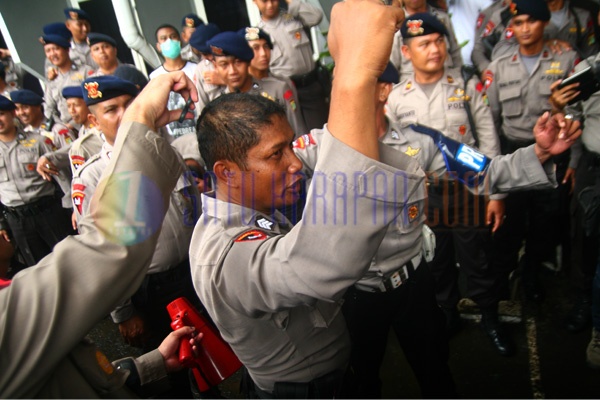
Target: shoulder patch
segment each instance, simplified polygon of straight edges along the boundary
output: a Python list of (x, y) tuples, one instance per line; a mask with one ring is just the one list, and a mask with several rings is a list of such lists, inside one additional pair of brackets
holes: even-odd
[(238, 236), (234, 241), (235, 242), (242, 242), (251, 241), (266, 240), (267, 238), (267, 234), (259, 230), (251, 230), (243, 233)]
[(84, 164), (86, 160), (85, 159), (83, 156), (77, 155), (71, 155), (71, 162), (75, 169), (77, 170), (80, 166)]
[(480, 29), (482, 25), (483, 21), (485, 17), (486, 16), (482, 13), (479, 13), (476, 23), (476, 29)]
[(264, 217), (262, 217), (256, 220), (256, 225), (260, 228), (267, 230), (272, 230), (274, 223), (275, 222), (271, 221)]
[(491, 85), (493, 81), (494, 77), (493, 73), (489, 70), (487, 70), (483, 73), (483, 77), (482, 81), (484, 82), (485, 89), (488, 89)]
[(293, 142), (293, 148), (298, 149), (302, 149), (307, 148), (307, 147), (316, 145), (316, 143), (314, 140), (311, 133), (303, 135)]
[(85, 197), (85, 185), (77, 183), (76, 183), (72, 185), (72, 200), (73, 204), (76, 208), (80, 216), (81, 214), (82, 216), (82, 210), (83, 204)]

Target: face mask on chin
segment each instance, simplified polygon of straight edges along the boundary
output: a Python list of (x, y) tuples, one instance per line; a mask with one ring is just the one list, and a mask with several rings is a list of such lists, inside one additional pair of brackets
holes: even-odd
[(171, 59), (175, 59), (179, 57), (181, 52), (181, 45), (180, 41), (176, 41), (169, 39), (168, 40), (160, 44), (160, 48), (163, 56)]

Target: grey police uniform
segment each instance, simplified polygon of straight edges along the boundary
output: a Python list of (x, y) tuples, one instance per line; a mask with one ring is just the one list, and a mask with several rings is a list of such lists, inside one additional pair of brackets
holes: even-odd
[(93, 69), (87, 65), (79, 66), (72, 64), (71, 68), (66, 74), (58, 71), (58, 75), (53, 81), (46, 81), (46, 85), (44, 97), (45, 106), (43, 111), (47, 119), (52, 119), (56, 122), (62, 122), (66, 124), (72, 123), (72, 119), (69, 113), (66, 100), (62, 95), (62, 89), (67, 86), (79, 86), (87, 77), (93, 73)]
[(194, 75), (194, 82), (198, 91), (198, 96), (199, 100), (196, 104), (196, 108), (198, 115), (199, 115), (204, 107), (211, 101), (220, 96), (225, 88), (224, 86), (210, 84), (205, 81), (204, 76), (204, 72), (209, 71), (214, 71), (215, 69), (213, 62), (205, 59), (198, 62)]
[(206, 165), (200, 154), (197, 136), (194, 134), (186, 134), (174, 140), (171, 144), (178, 152), (184, 160), (192, 159), (198, 162), (202, 167), (206, 167)]
[[(125, 123), (121, 128), (112, 161), (106, 171), (107, 176), (127, 176), (114, 185), (101, 185), (96, 193), (100, 206), (92, 208), (92, 215), (80, 223), (81, 235), (67, 238), (55, 247), (53, 252), (36, 266), (16, 275), (9, 286), (0, 290), (0, 312), (5, 323), (0, 325), (1, 349), (3, 356), (0, 360), (0, 395), (4, 398), (61, 398), (132, 397), (133, 393), (123, 386), (128, 373), (111, 365), (97, 348), (82, 339), (119, 301), (132, 295), (143, 279), (158, 239), (157, 230), (169, 203), (169, 197), (182, 168), (180, 160), (166, 141), (151, 133), (148, 127), (137, 123)], [(166, 375), (164, 362), (157, 350), (136, 360), (140, 380), (143, 384)], [(123, 192), (128, 193), (139, 209), (153, 209), (154, 213), (141, 213), (135, 219), (122, 208)], [(114, 221), (119, 221), (135, 235), (127, 237), (120, 236)], [(143, 178), (150, 184), (139, 186), (139, 180), (130, 179), (132, 174)], [(23, 302), (28, 303), (28, 312), (21, 312)]]
[(490, 6), (491, 13), (479, 31), (476, 33), (471, 59), (473, 63), (478, 69), (481, 72), (487, 69), (492, 58), (492, 53), (496, 44), (501, 40), (505, 27), (513, 17), (504, 1), (495, 3), (497, 6)]
[(66, 213), (62, 208), (60, 200), (55, 194), (55, 186), (41, 177), (36, 171), (37, 159), (49, 150), (42, 137), (38, 135), (31, 135), (25, 136), (22, 132), (18, 132), (18, 138), (13, 142), (0, 144), (1, 161), (0, 170), (0, 199), (4, 208), (4, 219), (2, 223), (2, 229), (10, 228), (16, 243), (28, 266), (33, 265), (51, 251), (55, 244), (71, 233), (70, 222)]
[(323, 16), (322, 11), (314, 6), (300, 0), (292, 0), (289, 4), (287, 13), (281, 12), (277, 18), (267, 21), (261, 20), (257, 26), (270, 35), (273, 45), (270, 64), (270, 69), (273, 74), (290, 78), (296, 86), (300, 102), (305, 105), (302, 109), (304, 119), (308, 129), (321, 128), (327, 120), (328, 112), (328, 106), (324, 100), (327, 96), (318, 80), (318, 75), (310, 40), (304, 29), (319, 24)]
[[(449, 36), (447, 37), (448, 51), (448, 56), (445, 63), (446, 67), (459, 69), (463, 64), (460, 47), (457, 41), (453, 26), (449, 15), (445, 12), (429, 5), (428, 4), (427, 12), (436, 16), (442, 23), (448, 31)], [(404, 58), (401, 49), (403, 42), (402, 36), (399, 29), (394, 36), (394, 38), (390, 60), (398, 70), (402, 78), (407, 75), (410, 75), (413, 71), (413, 67), (411, 61)], [(406, 18), (410, 17), (408, 14)]]
[[(200, 298), (225, 339), (248, 370), (253, 380), (262, 391), (273, 392), (276, 382), (309, 382), (330, 374), (343, 373), (349, 360), (350, 343), (340, 308), (340, 299), (347, 288), (365, 273), (387, 229), (400, 233), (406, 228), (404, 219), (398, 218), (409, 203), (423, 204), (424, 196), (424, 175), (415, 161), (404, 157), (393, 157), (383, 146), (380, 150), (381, 158), (392, 166), (366, 158), (327, 133), (324, 137), (319, 160), (309, 193), (322, 193), (326, 201), (309, 198), (304, 215), (306, 219), (294, 227), (278, 211), (269, 216), (203, 194), (203, 214), (196, 227), (190, 249), (190, 256), (195, 287)], [(376, 177), (385, 177), (393, 190), (383, 193), (375, 193), (369, 183)], [(348, 208), (336, 207), (334, 198), (345, 192)], [(352, 244), (339, 253), (340, 244)], [(357, 187), (367, 189), (359, 194)], [(358, 187), (349, 182), (356, 179)]]
[(73, 175), (75, 175), (77, 169), (81, 166), (92, 156), (100, 152), (102, 147), (103, 141), (100, 131), (95, 127), (89, 128), (82, 126), (79, 132), (78, 139), (73, 142), (68, 152), (68, 155)]

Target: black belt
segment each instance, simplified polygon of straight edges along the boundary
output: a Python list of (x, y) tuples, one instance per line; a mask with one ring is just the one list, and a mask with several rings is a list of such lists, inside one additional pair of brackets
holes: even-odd
[(344, 376), (344, 372), (337, 370), (308, 382), (299, 383), (297, 382), (275, 382), (273, 394), (264, 391), (255, 385), (254, 389), (259, 398), (266, 399), (322, 399), (339, 397), (339, 391), (343, 381)]
[(306, 74), (300, 75), (294, 75), (289, 78), (294, 82), (296, 88), (303, 88), (308, 86), (312, 84), (313, 83), (318, 81), (318, 73), (316, 68), (310, 72)]
[(419, 253), (404, 265), (392, 273), (382, 278), (378, 288), (376, 288), (359, 283), (354, 283), (357, 289), (369, 292), (389, 292), (394, 290), (406, 282), (414, 273), (419, 266), (424, 263), (422, 253)]
[(60, 204), (60, 200), (53, 196), (45, 196), (33, 202), (20, 206), (12, 207), (4, 206), (5, 213), (17, 218), (28, 217), (38, 215), (42, 213), (50, 208), (55, 205)]
[(190, 275), (190, 269), (189, 258), (187, 258), (177, 265), (165, 271), (154, 273), (147, 274), (146, 276), (149, 282), (155, 284), (176, 282)]

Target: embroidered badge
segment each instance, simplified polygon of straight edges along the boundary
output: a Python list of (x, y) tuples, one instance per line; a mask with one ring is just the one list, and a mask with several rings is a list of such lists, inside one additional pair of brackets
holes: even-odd
[(263, 217), (256, 221), (256, 225), (260, 228), (268, 230), (271, 230), (273, 225), (275, 223)]
[(557, 61), (555, 62), (551, 62), (550, 68), (545, 71), (546, 74), (553, 75), (563, 75), (565, 71), (560, 68), (561, 64), (561, 63)]
[(194, 20), (191, 18), (185, 18), (185, 23), (187, 27), (193, 28), (194, 26)]
[(310, 146), (316, 145), (316, 143), (313, 138), (311, 134), (310, 133), (301, 136), (293, 142), (293, 148), (298, 149), (302, 149), (306, 148)]
[(420, 151), (420, 148), (413, 148), (410, 146), (409, 145), (407, 149), (405, 152), (406, 155), (413, 157), (417, 155)]
[(492, 21), (488, 21), (484, 30), (482, 33), (482, 37), (485, 37), (490, 35), (493, 31), (495, 27), (495, 25)]
[(509, 28), (506, 28), (505, 35), (506, 39), (510, 39), (514, 36), (514, 32), (512, 28), (511, 27), (507, 27)]
[(243, 233), (234, 240), (236, 242), (254, 241), (267, 239), (267, 235), (263, 232), (258, 230), (252, 230)]
[(485, 88), (487, 89), (490, 87), (493, 82), (493, 74), (490, 70), (486, 70), (483, 75), (483, 80)]
[(407, 24), (407, 33), (412, 36), (417, 36), (423, 34), (424, 30), (423, 26), (422, 28), (423, 21), (419, 19), (420, 20), (408, 20), (406, 24)]
[(94, 99), (98, 98), (102, 98), (102, 92), (98, 90), (99, 84), (96, 82), (89, 82), (84, 85), (84, 89), (86, 89), (88, 93), (88, 98)]
[(74, 20), (78, 20), (79, 18), (78, 13), (74, 11), (70, 11), (69, 13), (70, 19)]
[(516, 3), (512, 2), (511, 2), (509, 6), (509, 9), (512, 15), (516, 15), (517, 13), (518, 12)]
[(411, 81), (407, 82), (407, 83), (405, 87), (405, 90), (407, 90), (411, 89), (412, 85), (412, 82)]
[(454, 80), (452, 76), (448, 75), (447, 78), (448, 83), (452, 84), (453, 82), (454, 84)]
[(245, 39), (248, 41), (258, 40), (259, 38), (259, 28), (253, 27), (247, 27), (245, 31)]
[(480, 26), (481, 28), (485, 16), (483, 15), (485, 14), (480, 13), (478, 16), (476, 23), (476, 29), (480, 29)]
[(34, 171), (36, 168), (35, 164), (27, 164), (26, 167), (27, 170), (30, 171)]
[(105, 373), (109, 375), (113, 373), (114, 369), (112, 365), (107, 358), (101, 351), (97, 350), (96, 353), (96, 359), (100, 367)]
[(459, 134), (461, 135), (465, 135), (467, 130), (466, 131), (466, 127), (465, 125), (461, 125), (459, 128)]
[(419, 208), (417, 204), (412, 204), (414, 205), (409, 206), (408, 210), (408, 214), (409, 222), (413, 222), (419, 215)]
[(301, 32), (295, 32), (294, 37), (296, 40), (300, 40), (302, 37)]
[(269, 93), (263, 91), (262, 93), (261, 91), (261, 95), (266, 98), (272, 101), (276, 101), (275, 100)]
[(82, 156), (76, 155), (72, 155), (71, 158), (71, 162), (73, 166), (75, 169), (76, 170), (82, 165), (85, 163), (85, 158)]
[(214, 55), (219, 56), (223, 56), (224, 54), (223, 49), (218, 47), (214, 46), (211, 45), (211, 51)]
[(82, 216), (82, 209), (85, 198), (85, 185), (77, 183), (76, 183), (72, 185), (72, 198), (73, 204), (77, 210), (80, 216), (81, 214)]
[(287, 90), (284, 94), (284, 98), (290, 105), (293, 111), (297, 110), (296, 109), (296, 105), (295, 101), (293, 97), (293, 93), (291, 90)]

